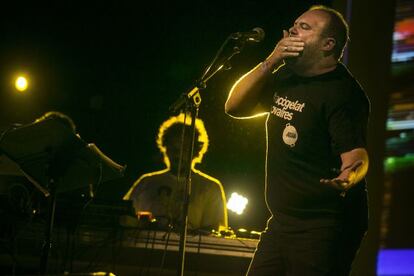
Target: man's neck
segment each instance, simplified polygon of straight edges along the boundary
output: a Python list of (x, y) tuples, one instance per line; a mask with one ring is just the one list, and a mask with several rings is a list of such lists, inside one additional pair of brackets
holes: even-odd
[(329, 72), (335, 70), (338, 64), (338, 61), (333, 59), (322, 59), (320, 62), (314, 63), (308, 66), (304, 65), (305, 66), (292, 66), (291, 68), (294, 73), (300, 76), (307, 77), (311, 77), (321, 75)]

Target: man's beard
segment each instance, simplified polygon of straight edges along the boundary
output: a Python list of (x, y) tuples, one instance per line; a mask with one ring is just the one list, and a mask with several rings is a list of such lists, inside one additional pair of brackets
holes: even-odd
[(297, 62), (298, 64), (298, 60), (299, 56), (297, 57), (289, 57), (284, 59), (285, 64), (289, 66), (292, 66), (296, 64)]
[(316, 47), (312, 44), (308, 44), (304, 50), (304, 51), (300, 52), (299, 56), (286, 58), (284, 60), (285, 64), (290, 68), (295, 69), (302, 69), (307, 67), (313, 63), (313, 60), (317, 53), (316, 52)]
[(301, 64), (302, 62), (303, 56), (302, 52), (299, 56), (295, 57), (289, 57), (284, 59), (284, 62), (288, 68), (295, 68)]

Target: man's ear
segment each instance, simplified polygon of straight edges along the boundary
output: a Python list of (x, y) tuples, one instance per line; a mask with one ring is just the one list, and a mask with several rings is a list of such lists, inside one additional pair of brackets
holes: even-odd
[(335, 38), (329, 37), (328, 37), (324, 39), (323, 44), (323, 50), (328, 51), (332, 51), (334, 48), (336, 44), (336, 42)]

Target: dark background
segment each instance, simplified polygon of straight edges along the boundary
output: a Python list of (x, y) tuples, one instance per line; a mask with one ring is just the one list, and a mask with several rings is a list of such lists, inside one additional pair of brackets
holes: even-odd
[[(250, 200), (244, 215), (240, 217), (230, 214), (230, 223), (234, 228), (243, 227), (253, 230), (262, 230), (268, 216), (263, 197), (264, 163), (265, 151), (264, 118), (249, 120), (235, 120), (224, 114), (224, 104), (230, 87), (241, 75), (268, 55), (282, 34), (282, 30), (289, 28), (294, 19), (313, 4), (331, 5), (329, 1), (226, 1), (220, 3), (198, 0), (177, 2), (139, 2), (99, 1), (86, 3), (63, 1), (54, 4), (25, 6), (21, 3), (3, 11), (1, 16), (0, 83), (1, 107), (0, 124), (5, 126), (15, 123), (28, 123), (50, 110), (62, 111), (74, 120), (83, 139), (94, 143), (107, 155), (120, 164), (127, 165), (126, 176), (120, 180), (105, 184), (103, 189), (120, 198), (140, 174), (163, 168), (162, 160), (154, 141), (159, 125), (172, 114), (168, 109), (180, 94), (190, 90), (228, 35), (238, 31), (248, 31), (258, 26), (265, 30), (266, 36), (262, 43), (249, 43), (240, 54), (233, 58), (231, 70), (221, 72), (211, 79), (201, 94), (200, 118), (204, 120), (210, 139), (210, 148), (202, 163), (198, 168), (222, 181), (228, 198), (232, 192), (239, 192)], [(22, 94), (16, 93), (12, 83), (17, 73), (25, 73), (29, 78), (29, 90)]]
[[(370, 230), (361, 250), (355, 275), (374, 275), (375, 259), (379, 242), (383, 248), (397, 246), (408, 247), (412, 238), (408, 228), (412, 199), (410, 202), (413, 162), (409, 163), (409, 171), (389, 173), (383, 162), (385, 157), (396, 157), (390, 150), (389, 138), (399, 137), (398, 158), (413, 152), (412, 144), (400, 144), (406, 137), (414, 137), (411, 129), (392, 133), (385, 128), (388, 109), (400, 117), (401, 113), (408, 119), (412, 118), (412, 108), (406, 103), (413, 103), (412, 62), (390, 65), (391, 47), (391, 36), (395, 11), (405, 13), (412, 10), (412, 0), (382, 1), (307, 1), (303, 0), (269, 1), (225, 1), (219, 2), (195, 0), (172, 3), (136, 1), (62, 1), (55, 3), (37, 1), (29, 5), (23, 1), (9, 4), (2, 9), (0, 19), (0, 128), (15, 123), (29, 123), (51, 109), (66, 113), (74, 119), (84, 140), (97, 144), (102, 151), (118, 163), (128, 165), (125, 178), (103, 184), (98, 192), (119, 200), (136, 178), (145, 173), (163, 168), (162, 160), (155, 145), (155, 136), (160, 123), (172, 115), (167, 109), (181, 94), (190, 90), (229, 33), (261, 27), (267, 32), (264, 42), (247, 44), (242, 53), (233, 58), (231, 70), (217, 74), (203, 91), (200, 117), (204, 120), (211, 142), (210, 149), (199, 169), (221, 180), (228, 197), (234, 190), (249, 198), (247, 209), (242, 216), (230, 214), (230, 224), (233, 228), (242, 227), (254, 230), (262, 230), (269, 215), (265, 206), (263, 194), (265, 140), (263, 118), (248, 120), (235, 120), (225, 115), (223, 106), (231, 85), (245, 72), (266, 57), (294, 19), (312, 4), (331, 4), (348, 12), (352, 38), (348, 47), (349, 67), (370, 96), (372, 109), (368, 137), (368, 149), (371, 161), (367, 178), (370, 197)], [(13, 82), (18, 73), (25, 73), (30, 79), (29, 92), (22, 94), (16, 93)], [(386, 177), (384, 194), (384, 172)]]

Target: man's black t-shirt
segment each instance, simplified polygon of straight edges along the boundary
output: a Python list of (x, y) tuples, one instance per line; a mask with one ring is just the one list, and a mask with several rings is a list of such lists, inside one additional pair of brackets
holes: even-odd
[(344, 206), (349, 206), (351, 201), (362, 202), (366, 200), (365, 187), (365, 180), (352, 188), (344, 198), (340, 196), (340, 192), (332, 187), (320, 183), (320, 179), (328, 179), (336, 177), (341, 165), (340, 154), (356, 148), (366, 147), (366, 131), (369, 112), (369, 101), (361, 87), (349, 72), (344, 65), (339, 64), (335, 70), (315, 77), (301, 77), (294, 74), (284, 65), (275, 74), (261, 103), (269, 110), (269, 116), (267, 122), (267, 163), (266, 172), (267, 180), (266, 197), (267, 203), (272, 213), (302, 218), (335, 218), (343, 215)]

